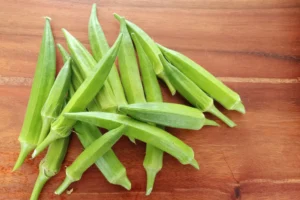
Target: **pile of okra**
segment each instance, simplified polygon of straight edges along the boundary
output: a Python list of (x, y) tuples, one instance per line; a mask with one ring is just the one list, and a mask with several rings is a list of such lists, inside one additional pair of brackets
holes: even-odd
[[(202, 67), (184, 55), (155, 42), (148, 34), (135, 24), (116, 14), (114, 16), (120, 24), (120, 32), (112, 47), (109, 46), (97, 17), (97, 9), (94, 3), (90, 16), (88, 27), (88, 34), (91, 53), (70, 33), (62, 28), (68, 47), (69, 52), (58, 43), (57, 46), (64, 61), (64, 65), (56, 77), (56, 53), (55, 44), (50, 25), (50, 18), (46, 16), (46, 21), (35, 74), (28, 105), (22, 129), (19, 138), (21, 150), (13, 170), (17, 170), (32, 151), (32, 159), (48, 147), (46, 155), (39, 164), (39, 173), (30, 199), (37, 199), (45, 183), (59, 172), (67, 151), (71, 133), (76, 134), (84, 148), (82, 152), (66, 170), (66, 177), (54, 193), (59, 195), (64, 192), (72, 182), (79, 181), (83, 173), (94, 163), (109, 183), (119, 185), (130, 191), (131, 183), (127, 176), (125, 168), (111, 148), (123, 135), (129, 138), (134, 144), (136, 139), (146, 143), (146, 152), (143, 164), (147, 177), (146, 195), (150, 194), (153, 189), (156, 175), (162, 168), (163, 160), (163, 154), (167, 153), (176, 158), (180, 163), (185, 165), (189, 164), (199, 170), (199, 165), (195, 159), (193, 149), (182, 141), (166, 131), (164, 127), (168, 127), (198, 130), (205, 126), (220, 126), (217, 122), (207, 119), (203, 113), (208, 112), (217, 117), (229, 127), (233, 127), (237, 125), (217, 109), (214, 105), (215, 100), (228, 110), (234, 110), (244, 114), (245, 110), (239, 95)], [(189, 102), (190, 106), (172, 103), (164, 103), (161, 91), (157, 77), (161, 79), (173, 95), (177, 92)], [(100, 132), (99, 127), (108, 130), (104, 135)], [(119, 72), (114, 63), (118, 57)]]

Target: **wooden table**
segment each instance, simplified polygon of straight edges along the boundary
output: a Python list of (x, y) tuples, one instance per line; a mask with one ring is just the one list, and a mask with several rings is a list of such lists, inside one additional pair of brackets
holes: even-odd
[[(163, 169), (158, 175), (154, 190), (150, 197), (145, 197), (145, 172), (142, 165), (145, 148), (143, 143), (132, 144), (124, 137), (113, 148), (127, 169), (132, 185), (132, 191), (126, 191), (120, 187), (108, 184), (101, 173), (93, 165), (84, 175), (80, 181), (73, 184), (74, 192), (70, 195), (55, 196), (53, 192), (65, 176), (64, 169), (45, 186), (40, 199), (166, 199), (183, 199), (224, 200), (231, 199), (254, 200), (294, 200), (300, 198), (300, 80), (300, 2), (296, 0), (279, 1), (275, 0), (230, 1), (226, 0), (170, 0), (166, 1), (160, 0), (143, 1), (135, 0), (103, 0), (98, 2), (98, 15), (110, 44), (115, 40), (120, 26), (111, 14), (115, 12), (125, 16), (140, 26), (158, 42), (185, 54), (199, 63), (239, 93), (247, 109), (247, 115), (221, 110), (239, 125), (231, 130), (223, 124), (220, 128), (206, 127), (199, 131), (167, 129), (194, 148), (195, 156), (201, 166), (200, 172), (191, 167), (182, 165), (169, 155), (165, 155)], [(43, 155), (34, 160), (27, 160), (20, 170), (13, 173), (11, 171), (19, 151), (18, 136), (22, 125), (36, 64), (44, 23), (43, 16), (50, 16), (56, 43), (66, 44), (60, 28), (66, 28), (88, 47), (87, 26), (91, 6), (94, 1), (72, 0), (66, 1), (53, 0), (49, 1), (27, 0), (11, 1), (7, 0), (0, 3), (0, 142), (0, 199), (28, 199), (38, 173), (37, 166)], [(63, 166), (68, 166), (83, 149), (75, 136), (71, 140), (71, 146)], [(171, 96), (162, 82), (165, 101), (188, 103), (178, 95)], [(62, 67), (62, 59), (58, 56), (57, 67)]]

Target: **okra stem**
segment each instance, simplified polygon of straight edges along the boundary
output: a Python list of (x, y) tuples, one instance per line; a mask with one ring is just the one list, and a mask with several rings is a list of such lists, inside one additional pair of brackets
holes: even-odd
[(30, 200), (38, 200), (38, 198), (43, 188), (46, 183), (51, 177), (46, 176), (44, 170), (45, 169), (40, 168), (39, 170), (39, 174), (35, 184), (34, 187), (34, 188), (31, 195)]
[(39, 174), (37, 178), (31, 195), (30, 200), (38, 200), (38, 198), (46, 182), (60, 171), (61, 166), (67, 152), (70, 137), (69, 137), (57, 140), (50, 144), (46, 155), (41, 161), (39, 165)]

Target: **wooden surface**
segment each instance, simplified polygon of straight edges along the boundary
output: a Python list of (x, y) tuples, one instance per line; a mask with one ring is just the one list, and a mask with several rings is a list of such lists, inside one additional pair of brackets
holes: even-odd
[[(300, 80), (300, 0), (253, 0), (249, 1), (239, 0), (166, 0), (100, 0), (98, 4), (98, 16), (111, 45), (119, 32), (119, 25), (112, 15), (113, 11), (123, 15), (143, 28), (158, 42), (166, 46), (180, 51), (204, 66), (240, 94), (248, 112), (244, 116), (235, 112), (223, 111), (239, 125), (231, 130), (223, 124), (220, 128), (206, 127), (199, 131), (191, 131), (167, 129), (194, 148), (195, 156), (201, 166), (200, 172), (189, 166), (184, 166), (167, 154), (164, 159), (164, 167), (157, 177), (155, 188), (150, 197), (144, 197), (146, 176), (142, 166), (145, 144), (140, 142), (135, 146), (124, 137), (113, 148), (126, 167), (132, 183), (132, 191), (126, 191), (120, 187), (108, 184), (101, 173), (93, 165), (84, 175), (81, 181), (71, 184), (75, 191), (70, 195), (56, 196), (52, 193), (65, 176), (64, 169), (45, 186), (40, 199), (163, 199), (224, 200), (231, 199), (254, 200), (294, 200), (300, 198)], [(91, 5), (96, 1), (72, 0), (64, 1), (60, 0), (42, 1), (34, 0), (0, 1), (0, 199), (28, 199), (37, 175), (37, 166), (43, 155), (34, 160), (27, 160), (20, 170), (13, 173), (11, 171), (19, 151), (18, 136), (22, 125), (36, 64), (44, 23), (43, 16), (51, 16), (56, 43), (66, 44), (60, 28), (66, 28), (88, 47), (87, 26)], [(64, 166), (69, 165), (83, 149), (74, 136)], [(172, 98), (162, 83), (165, 101), (187, 103), (178, 95)], [(58, 56), (57, 65), (61, 68), (62, 58)]]

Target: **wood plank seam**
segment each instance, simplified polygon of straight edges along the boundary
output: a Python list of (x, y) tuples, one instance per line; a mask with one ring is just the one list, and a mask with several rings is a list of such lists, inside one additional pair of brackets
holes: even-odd
[[(259, 83), (278, 84), (293, 84), (300, 83), (300, 77), (294, 78), (264, 78), (246, 77), (218, 77), (220, 80), (226, 83), (226, 82), (233, 83)], [(0, 85), (13, 86), (31, 86), (33, 78), (17, 77), (11, 77), (1, 76), (0, 74)]]

